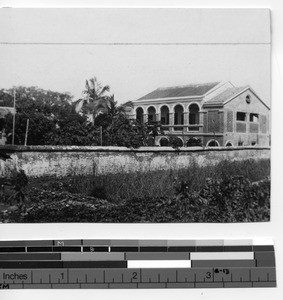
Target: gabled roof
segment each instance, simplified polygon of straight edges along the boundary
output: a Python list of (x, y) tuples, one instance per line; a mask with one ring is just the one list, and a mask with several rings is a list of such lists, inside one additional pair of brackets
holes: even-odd
[(270, 109), (270, 107), (264, 103), (250, 86), (245, 86), (243, 87), (234, 87), (227, 89), (218, 95), (206, 101), (203, 106), (205, 107), (209, 107), (222, 106), (229, 102), (235, 98), (239, 95), (247, 90), (249, 90), (258, 98), (261, 103), (269, 109)]
[(148, 94), (136, 100), (137, 101), (139, 101), (153, 99), (170, 98), (181, 97), (198, 96), (202, 96), (219, 84), (221, 82), (213, 82), (209, 83), (197, 84), (192, 84), (183, 86), (167, 87), (163, 88), (159, 88)]
[(225, 90), (223, 92), (208, 100), (204, 103), (204, 106), (213, 106), (222, 105), (229, 99), (235, 95), (239, 93), (247, 87), (233, 87)]

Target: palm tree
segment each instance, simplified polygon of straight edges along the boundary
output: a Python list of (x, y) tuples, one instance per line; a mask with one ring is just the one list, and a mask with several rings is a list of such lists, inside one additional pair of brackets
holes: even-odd
[(126, 116), (127, 111), (131, 106), (132, 108), (132, 102), (129, 101), (125, 103), (118, 106), (117, 100), (116, 102), (114, 99), (114, 95), (109, 96), (111, 97), (106, 97), (105, 101), (103, 105), (101, 105), (101, 112), (107, 114), (111, 119), (111, 120), (115, 121), (116, 118), (122, 115), (125, 116)]
[(75, 102), (76, 112), (83, 110), (92, 120), (93, 121), (96, 116), (99, 112), (103, 111), (107, 97), (106, 93), (109, 92), (110, 88), (108, 85), (104, 86), (99, 82), (95, 76), (94, 77), (88, 80), (86, 80), (85, 89), (82, 93), (86, 96), (82, 99), (80, 99)]

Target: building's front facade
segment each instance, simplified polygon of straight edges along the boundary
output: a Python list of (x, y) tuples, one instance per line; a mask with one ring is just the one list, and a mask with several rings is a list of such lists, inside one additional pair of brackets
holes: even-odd
[(160, 88), (134, 101), (129, 117), (143, 123), (150, 121), (160, 121), (164, 130), (164, 135), (156, 137), (156, 144), (162, 146), (168, 145), (168, 136), (174, 136), (180, 138), (184, 146), (194, 146), (196, 139), (200, 140), (203, 146), (248, 146), (252, 145), (265, 146), (270, 146), (270, 132), (269, 127), (270, 109), (258, 96), (252, 88), (248, 86), (244, 87), (236, 87), (229, 82), (224, 83), (214, 82), (215, 83), (196, 84), (184, 86), (164, 88)]

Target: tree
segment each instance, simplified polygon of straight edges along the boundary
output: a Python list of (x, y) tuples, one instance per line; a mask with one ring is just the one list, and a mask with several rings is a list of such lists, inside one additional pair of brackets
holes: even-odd
[(99, 145), (99, 130), (91, 123), (87, 121), (87, 117), (83, 115), (76, 113), (74, 106), (71, 111), (66, 114), (56, 122), (56, 128), (46, 134), (46, 143), (54, 145), (73, 145), (82, 146)]
[[(62, 115), (66, 112), (66, 108), (70, 105), (71, 97), (70, 95), (41, 89), (37, 87), (26, 87), (20, 86), (12, 89), (5, 90), (4, 92), (11, 95), (12, 95), (15, 90), (16, 96), (16, 115), (15, 119), (16, 123), (15, 130), (15, 144), (24, 144), (27, 119), (31, 120), (30, 121), (29, 134), (28, 138), (29, 144), (40, 145), (45, 144), (45, 134), (55, 128), (55, 124), (54, 120)], [(5, 127), (8, 134), (10, 133), (7, 143), (11, 142), (12, 122), (13, 117), (10, 113), (6, 118), (6, 122)], [(11, 104), (8, 106), (13, 106), (13, 101), (11, 96)]]
[(125, 140), (121, 137), (121, 133), (123, 137), (126, 132), (131, 136), (131, 127), (130, 123), (127, 118), (126, 113), (126, 106), (130, 105), (128, 101), (126, 104), (118, 105), (117, 101), (114, 100), (114, 96), (105, 97), (103, 103), (103, 107), (96, 117), (94, 121), (94, 125), (98, 127), (102, 127), (102, 132), (103, 142), (102, 140), (103, 145), (111, 145), (122, 146), (129, 145), (129, 143), (125, 141), (124, 142), (121, 140)]
[(144, 145), (147, 146), (155, 146), (155, 139), (158, 135), (162, 134), (163, 136), (164, 132), (160, 121), (149, 121), (146, 123), (141, 125), (144, 133)]
[(111, 119), (112, 121), (116, 121), (114, 120), (121, 115), (126, 115), (126, 106), (128, 103), (126, 104), (118, 105), (117, 101), (114, 100), (114, 95), (107, 97), (106, 96), (103, 107), (103, 112), (107, 114)]
[(91, 116), (93, 121), (99, 112), (104, 111), (105, 105), (105, 101), (107, 96), (106, 93), (110, 91), (110, 87), (108, 85), (104, 86), (99, 82), (95, 76), (94, 77), (88, 80), (86, 80), (85, 89), (82, 93), (86, 96), (82, 99), (80, 99), (75, 102), (76, 107), (76, 111), (79, 112), (81, 111), (87, 115)]
[(0, 106), (7, 107), (13, 107), (13, 92), (12, 94), (7, 91), (8, 90), (1, 89), (0, 92)]
[(113, 96), (106, 98), (105, 102), (104, 113), (98, 114), (94, 122), (95, 126), (102, 127), (103, 145), (107, 145), (124, 146), (128, 147), (137, 148), (143, 146), (155, 146), (155, 137), (163, 132), (159, 122), (149, 122), (145, 124), (141, 124), (135, 120), (129, 120), (126, 113), (128, 109), (132, 106), (132, 102), (127, 102), (123, 104), (118, 106), (117, 102), (115, 101)]
[(127, 119), (126, 115), (119, 115), (111, 125), (104, 132), (105, 145), (124, 146), (130, 148), (138, 148), (144, 145), (144, 135), (142, 129), (139, 124), (132, 120)]
[[(69, 131), (72, 123), (73, 133), (77, 124), (77, 131), (87, 119), (85, 116), (81, 116), (75, 112), (74, 105), (72, 102), (72, 97), (66, 93), (60, 93), (48, 90), (44, 90), (37, 87), (24, 87), (20, 86), (15, 88), (16, 94), (16, 112), (15, 140), (15, 144), (23, 145), (25, 137), (27, 119), (31, 120), (30, 121), (28, 137), (28, 144), (31, 145), (62, 144), (66, 143), (66, 138), (67, 132), (63, 136), (63, 127), (65, 131)], [(7, 143), (11, 143), (12, 122), (13, 116), (10, 114), (6, 116), (6, 122), (5, 127), (8, 134), (10, 133)], [(12, 95), (14, 89), (5, 90), (5, 93)], [(77, 140), (73, 138), (68, 140), (68, 145)], [(59, 131), (62, 135), (62, 139), (59, 138)]]
[(132, 106), (132, 102), (130, 102), (130, 101), (120, 105), (118, 105), (117, 101), (114, 100), (114, 95), (112, 95), (108, 97), (105, 97), (104, 101), (101, 104), (101, 108), (100, 112), (96, 117), (97, 120), (94, 121), (94, 124), (98, 126), (102, 126), (106, 124), (107, 123), (108, 125), (113, 124), (114, 121), (121, 116), (126, 116), (127, 109)]
[[(93, 79), (86, 83), (86, 90), (92, 96), (88, 99), (94, 99), (94, 90), (99, 91), (96, 100), (91, 103), (96, 104), (95, 117), (94, 122), (89, 122), (87, 115), (82, 112), (78, 113), (77, 108), (78, 102), (72, 102), (72, 98), (69, 94), (44, 90), (37, 87), (16, 87), (16, 117), (15, 144), (23, 145), (25, 138), (27, 119), (29, 119), (28, 145), (100, 145), (100, 128), (102, 127), (103, 146), (123, 146), (136, 148), (142, 146), (153, 146), (157, 135), (162, 132), (162, 128), (158, 122), (150, 122), (142, 125), (134, 120), (127, 119), (127, 110), (133, 105), (130, 101), (119, 106), (113, 95), (107, 96), (102, 96), (105, 91), (109, 91), (109, 86), (97, 88), (97, 81)], [(8, 143), (11, 143), (12, 136), (13, 116), (10, 114), (6, 116), (5, 131), (9, 134)], [(9, 106), (13, 106), (13, 97), (6, 97), (5, 100)], [(13, 90), (4, 91), (12, 96)]]

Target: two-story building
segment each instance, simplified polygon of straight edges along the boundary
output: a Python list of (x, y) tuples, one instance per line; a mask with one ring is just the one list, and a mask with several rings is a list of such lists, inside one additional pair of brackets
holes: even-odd
[(195, 139), (200, 139), (203, 146), (248, 146), (252, 145), (265, 146), (270, 146), (270, 128), (269, 124), (270, 114), (270, 109), (251, 87), (247, 86), (243, 87), (235, 87), (232, 83), (228, 82), (223, 83), (217, 82), (212, 83), (194, 84), (173, 87), (159, 88), (148, 94), (134, 101), (132, 110), (129, 113), (129, 117), (143, 123), (150, 121), (160, 121), (164, 129), (164, 135), (156, 138), (157, 145), (164, 146), (168, 145), (168, 136), (175, 136), (182, 140), (183, 146), (195, 146)]

